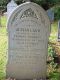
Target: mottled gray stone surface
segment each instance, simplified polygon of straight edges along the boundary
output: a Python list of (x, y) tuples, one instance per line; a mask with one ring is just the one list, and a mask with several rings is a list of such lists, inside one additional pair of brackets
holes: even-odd
[(46, 16), (46, 12), (38, 5), (34, 3), (28, 2), (26, 3), (25, 3), (21, 5), (18, 7), (17, 8), (12, 14), (8, 22), (8, 26), (7, 24), (8, 30), (8, 59), (6, 71), (7, 71), (7, 77), (15, 77), (15, 78), (20, 80), (21, 79), (33, 79), (37, 78), (37, 79), (41, 78), (45, 78), (46, 76), (46, 59), (48, 51), (48, 39), (50, 32), (50, 22), (47, 15)]

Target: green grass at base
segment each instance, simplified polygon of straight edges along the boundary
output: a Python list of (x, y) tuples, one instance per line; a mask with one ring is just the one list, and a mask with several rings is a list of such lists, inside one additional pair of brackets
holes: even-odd
[(0, 80), (5, 77), (6, 73), (6, 70), (5, 72), (6, 68), (7, 56), (7, 36), (6, 27), (2, 27), (1, 29), (0, 27)]

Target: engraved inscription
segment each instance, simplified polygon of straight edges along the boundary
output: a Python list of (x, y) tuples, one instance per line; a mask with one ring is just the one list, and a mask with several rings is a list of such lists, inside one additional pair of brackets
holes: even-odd
[[(14, 26), (16, 25), (12, 26), (15, 27), (14, 32), (13, 34), (12, 32), (11, 41), (14, 43), (11, 44), (10, 51), (10, 58), (11, 58), (10, 62), (12, 63), (12, 59), (14, 63), (21, 64), (27, 64), (29, 60), (29, 65), (30, 63), (33, 64), (37, 64), (37, 62), (35, 62), (35, 58), (36, 59), (38, 60), (40, 56), (42, 57), (40, 53), (44, 53), (45, 48), (46, 50), (45, 40), (44, 42), (44, 37), (40, 35), (43, 35), (40, 33), (44, 30), (43, 29), (42, 30), (40, 26), (42, 25), (39, 25), (36, 21), (35, 24), (33, 24), (29, 25), (31, 24), (27, 25), (28, 24), (22, 25), (27, 21), (22, 21), (21, 23), (20, 21), (21, 25), (18, 25), (19, 24), (18, 22), (17, 27)], [(32, 21), (29, 20), (26, 22), (30, 23)], [(15, 53), (15, 57), (14, 55)]]

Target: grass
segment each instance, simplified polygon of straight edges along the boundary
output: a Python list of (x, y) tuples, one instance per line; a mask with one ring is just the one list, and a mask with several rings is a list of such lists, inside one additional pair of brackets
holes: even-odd
[(4, 27), (1, 28), (0, 26), (0, 80), (1, 80), (1, 78), (5, 77), (5, 76), (6, 70), (5, 72), (6, 67), (7, 55), (7, 35), (6, 28)]
[(57, 22), (53, 22), (55, 23), (51, 24), (51, 32), (49, 40), (54, 42), (55, 41), (56, 43), (58, 36), (57, 37), (58, 33), (58, 23)]
[(6, 26), (7, 18), (6, 16), (2, 16), (1, 19), (1, 26), (4, 27)]

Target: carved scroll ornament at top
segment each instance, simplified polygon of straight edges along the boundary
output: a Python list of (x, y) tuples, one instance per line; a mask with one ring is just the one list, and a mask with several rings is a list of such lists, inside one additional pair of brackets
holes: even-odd
[(30, 8), (28, 9), (22, 13), (21, 17), (20, 16), (20, 20), (22, 18), (31, 17), (38, 19), (34, 11)]

